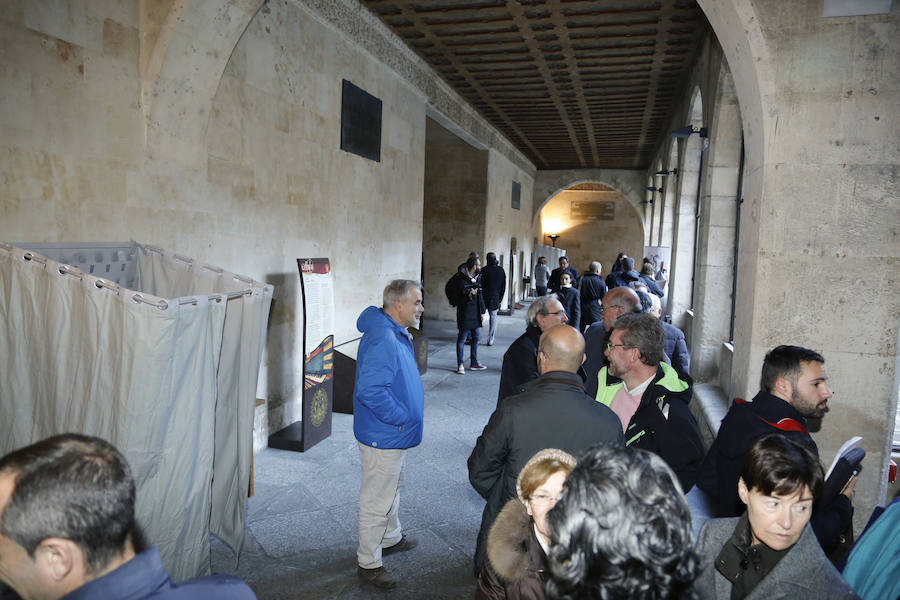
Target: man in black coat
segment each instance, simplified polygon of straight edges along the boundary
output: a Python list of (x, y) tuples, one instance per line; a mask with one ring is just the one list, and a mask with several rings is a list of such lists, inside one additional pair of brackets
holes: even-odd
[(572, 285), (577, 288), (579, 280), (577, 270), (570, 266), (568, 258), (565, 256), (559, 256), (559, 267), (554, 269), (553, 270), (548, 281), (548, 289), (551, 293), (559, 290), (561, 285), (561, 276), (563, 272), (568, 272), (571, 277)]
[(650, 314), (658, 318), (665, 331), (665, 338), (664, 351), (669, 362), (676, 371), (681, 375), (690, 375), (690, 355), (686, 345), (684, 333), (676, 326), (666, 322), (661, 319), (661, 302), (659, 297), (653, 294), (647, 294), (651, 301), (651, 305)]
[[(827, 411), (827, 403), (832, 394), (827, 384), (828, 377), (824, 367), (824, 358), (817, 352), (797, 346), (778, 346), (769, 352), (764, 359), (760, 385), (761, 391), (749, 402), (735, 400), (719, 427), (717, 436), (702, 462), (698, 475), (697, 486), (711, 497), (716, 517), (731, 517), (739, 515), (743, 507), (737, 491), (737, 484), (745, 455), (756, 440), (771, 433), (778, 433), (792, 438), (805, 446), (818, 457), (818, 447), (808, 432), (807, 418), (822, 418)], [(853, 512), (852, 499), (856, 480), (854, 476), (846, 489), (828, 506), (815, 506), (811, 524), (824, 551), (829, 554), (839, 546), (841, 536), (850, 528)]]
[(465, 374), (465, 368), (463, 362), (463, 355), (466, 342), (470, 342), (470, 370), (482, 370), (486, 368), (478, 362), (477, 352), (482, 322), (482, 315), (486, 309), (482, 291), (482, 285), (479, 272), (480, 268), (480, 263), (479, 259), (471, 257), (466, 261), (466, 272), (458, 271), (454, 276), (454, 291), (456, 299), (458, 333), (457, 342), (457, 374)]
[(621, 424), (611, 410), (586, 395), (578, 371), (584, 356), (584, 339), (578, 331), (571, 327), (554, 326), (543, 333), (539, 341), (538, 364), (540, 378), (525, 392), (505, 399), (492, 414), (468, 460), (469, 481), (486, 501), (475, 556), (475, 572), (480, 571), (484, 561), (487, 535), (496, 516), (509, 499), (516, 497), (516, 480), (522, 467), (538, 451), (549, 447), (561, 449), (576, 456), (591, 445), (604, 442), (622, 445), (624, 441)]
[(524, 391), (528, 383), (539, 377), (537, 359), (539, 340), (542, 332), (556, 325), (567, 323), (567, 316), (559, 300), (554, 296), (543, 296), (538, 298), (530, 305), (526, 314), (527, 330), (512, 343), (504, 355), (502, 366), (498, 398), (498, 406), (503, 399)]
[(500, 266), (495, 253), (489, 252), (486, 256), (487, 265), (481, 271), (481, 278), (484, 298), (489, 316), (489, 329), (487, 345), (491, 347), (494, 343), (499, 308), (504, 296), (506, 284), (506, 275), (504, 269)]
[(632, 282), (641, 281), (639, 273), (634, 268), (634, 259), (625, 255), (619, 262), (621, 270), (617, 272), (611, 272), (606, 279), (606, 284), (609, 290), (617, 287), (630, 285)]
[(612, 324), (606, 351), (608, 366), (602, 368), (598, 375), (599, 387), (595, 400), (610, 407), (619, 418), (625, 433), (626, 445), (651, 451), (666, 461), (678, 477), (683, 490), (688, 491), (695, 483), (698, 468), (703, 458), (703, 446), (696, 423), (688, 407), (693, 389), (691, 377), (677, 374), (663, 359), (664, 333), (659, 320), (648, 313), (620, 315)]
[(580, 329), (583, 333), (587, 327), (601, 320), (601, 302), (603, 297), (607, 291), (607, 287), (603, 279), (600, 274), (602, 269), (601, 262), (594, 261), (590, 263), (589, 271), (583, 275), (579, 287), (581, 306), (581, 318)]

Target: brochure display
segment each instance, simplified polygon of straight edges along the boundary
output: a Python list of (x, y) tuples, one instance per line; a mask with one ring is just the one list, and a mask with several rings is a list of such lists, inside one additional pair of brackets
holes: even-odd
[(334, 354), (334, 315), (333, 282), (329, 258), (301, 258), (297, 260), (300, 273), (301, 304), (303, 320), (302, 334), (300, 341), (303, 358), (302, 419), (269, 436), (269, 447), (304, 452), (330, 435), (332, 427)]

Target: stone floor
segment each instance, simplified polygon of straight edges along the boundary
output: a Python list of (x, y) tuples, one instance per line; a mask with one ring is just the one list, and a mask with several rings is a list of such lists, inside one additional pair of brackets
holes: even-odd
[(495, 346), (479, 346), (479, 359), (488, 370), (455, 375), (455, 323), (425, 320), (424, 328), (430, 339), (428, 371), (423, 377), (426, 392), (425, 431), (422, 444), (407, 454), (405, 492), (402, 497), (400, 513), (405, 532), (420, 539), (416, 550), (387, 557), (384, 566), (401, 581), (397, 589), (388, 593), (360, 584), (356, 574), (357, 502), (360, 477), (359, 455), (352, 429), (352, 415), (334, 414), (331, 436), (304, 453), (266, 449), (255, 454), (255, 495), (249, 499), (246, 543), (236, 567), (232, 553), (223, 544), (213, 544), (212, 563), (214, 572), (234, 573), (244, 579), (262, 600), (299, 599), (354, 599), (380, 597), (452, 599), (471, 598), (475, 590), (470, 565), (484, 502), (468, 483), (466, 461), (496, 402), (502, 356), (509, 344), (525, 330), (524, 310), (517, 310), (514, 316), (501, 317)]

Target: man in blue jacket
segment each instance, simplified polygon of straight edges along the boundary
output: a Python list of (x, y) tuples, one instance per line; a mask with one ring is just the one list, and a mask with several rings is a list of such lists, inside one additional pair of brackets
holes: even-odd
[(383, 308), (368, 306), (358, 318), (357, 327), (363, 334), (358, 351), (354, 396), (354, 433), (359, 445), (362, 470), (358, 523), (359, 543), (357, 555), (359, 578), (381, 589), (394, 589), (398, 583), (382, 566), (382, 555), (411, 550), (419, 543), (414, 539), (403, 535), (398, 515), (406, 450), (419, 444), (422, 439), (424, 404), (424, 390), (413, 353), (412, 339), (406, 328), (418, 327), (423, 308), (421, 283), (409, 280), (393, 280), (383, 291)]
[(113, 445), (99, 438), (71, 433), (53, 436), (0, 457), (0, 581), (8, 585), (23, 599), (70, 600), (257, 600), (252, 590), (238, 578), (227, 575), (213, 575), (173, 584), (155, 548), (141, 548), (138, 536), (134, 536), (136, 491), (133, 475), (125, 457)]

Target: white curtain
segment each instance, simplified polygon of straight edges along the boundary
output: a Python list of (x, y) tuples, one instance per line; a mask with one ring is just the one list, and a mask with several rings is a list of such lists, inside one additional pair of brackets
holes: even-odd
[(129, 290), (21, 248), (0, 244), (0, 450), (2, 454), (59, 432), (80, 432), (105, 438), (120, 448), (129, 460), (137, 486), (137, 518), (151, 544), (156, 546), (175, 581), (208, 572), (210, 530), (238, 550), (243, 540), (243, 522), (248, 481), (256, 380), (272, 287), (204, 267), (198, 270), (191, 262), (135, 244), (139, 275), (138, 291)]
[(153, 247), (138, 245), (136, 266), (138, 287), (157, 296), (168, 297), (191, 296), (212, 292), (224, 295), (226, 306), (223, 341), (217, 365), (215, 423), (215, 453), (210, 530), (228, 544), (237, 553), (243, 545), (245, 509), (249, 486), (253, 426), (258, 373), (265, 342), (265, 334), (273, 288), (231, 272), (200, 264)]

